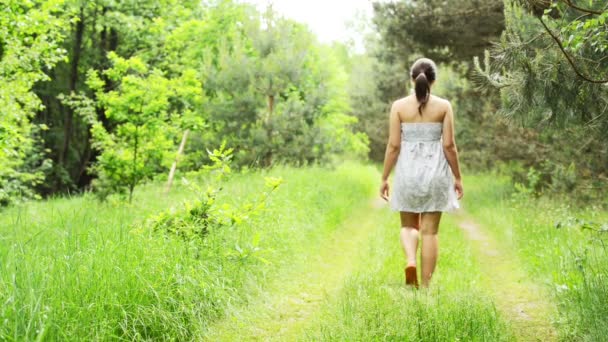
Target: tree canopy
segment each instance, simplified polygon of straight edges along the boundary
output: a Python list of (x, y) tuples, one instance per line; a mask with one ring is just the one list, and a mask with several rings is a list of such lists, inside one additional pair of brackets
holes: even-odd
[(2, 110), (0, 161), (3, 165), (0, 174), (3, 192), (0, 201), (5, 202), (24, 193), (45, 194), (84, 189), (93, 185), (99, 193), (132, 192), (136, 185), (168, 170), (172, 162), (179, 162), (181, 170), (196, 170), (208, 161), (207, 151), (224, 144), (233, 148), (236, 166), (268, 167), (277, 163), (309, 164), (327, 160), (335, 153), (365, 154), (367, 137), (352, 130), (357, 119), (350, 114), (349, 97), (345, 90), (349, 77), (337, 59), (338, 49), (320, 44), (306, 26), (280, 16), (270, 7), (263, 13), (250, 5), (228, 0), (208, 1), (81, 1), (75, 0), (53, 1), (32, 0), (3, 2), (0, 50), (3, 83), (0, 87)]

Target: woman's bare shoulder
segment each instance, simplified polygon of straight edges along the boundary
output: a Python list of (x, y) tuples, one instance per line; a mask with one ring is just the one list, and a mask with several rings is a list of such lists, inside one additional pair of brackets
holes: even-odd
[(450, 101), (448, 99), (435, 95), (432, 94), (431, 97), (431, 99), (440, 104), (445, 105), (450, 105)]
[(413, 96), (414, 95), (409, 95), (398, 99), (393, 102), (395, 104), (402, 104), (407, 102), (411, 100)]
[(440, 111), (445, 112), (449, 111), (451, 108), (451, 102), (447, 99), (438, 96), (432, 95), (431, 94), (433, 101), (434, 102), (436, 106)]
[(393, 100), (392, 106), (395, 108), (402, 108), (412, 101), (412, 95), (410, 95), (398, 99), (394, 101)]

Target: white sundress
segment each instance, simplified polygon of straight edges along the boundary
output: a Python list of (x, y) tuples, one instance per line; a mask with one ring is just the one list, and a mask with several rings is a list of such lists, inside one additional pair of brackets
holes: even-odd
[(390, 201), (391, 210), (414, 213), (431, 212), (442, 212), (451, 211), (460, 208), (454, 186), (454, 178), (444, 153), (441, 140), (443, 123), (401, 123), (401, 147), (396, 165)]

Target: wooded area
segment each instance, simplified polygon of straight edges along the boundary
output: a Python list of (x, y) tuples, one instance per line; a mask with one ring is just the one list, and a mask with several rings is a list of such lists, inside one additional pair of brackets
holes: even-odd
[(584, 199), (598, 199), (606, 189), (608, 166), (608, 86), (608, 39), (606, 1), (480, 0), (378, 2), (374, 4), (373, 33), (367, 39), (367, 53), (353, 53), (345, 43), (321, 44), (306, 26), (280, 16), (270, 8), (261, 13), (254, 6), (228, 0), (200, 1), (145, 1), (7, 0), (2, 3), (0, 47), (2, 83), (0, 87), (1, 130), (0, 151), (0, 203), (7, 204), (19, 199), (92, 189), (103, 198), (112, 193), (131, 194), (138, 183), (166, 175), (174, 164), (178, 172), (196, 170), (210, 160), (206, 152), (223, 144), (234, 149), (234, 164), (238, 167), (267, 167), (281, 163), (304, 165), (327, 162), (335, 156), (367, 156), (380, 162), (386, 138), (386, 113), (391, 101), (409, 92), (408, 67), (414, 59), (424, 55), (440, 62), (440, 79), (434, 92), (452, 100), (459, 118), (457, 128), (464, 164), (470, 170), (501, 169), (535, 191), (577, 192)]
[(234, 162), (241, 167), (265, 167), (278, 163), (305, 165), (326, 160), (330, 154), (365, 154), (367, 137), (351, 130), (355, 120), (351, 115), (346, 88), (348, 77), (336, 48), (321, 45), (305, 25), (280, 17), (270, 8), (261, 14), (252, 6), (231, 1), (26, 1), (8, 1), (2, 10), (2, 107), (1, 202), (6, 203), (17, 197), (72, 192), (92, 187), (100, 194), (131, 192), (137, 184), (169, 171), (181, 141), (185, 142), (184, 157), (178, 157), (181, 170), (197, 170), (209, 160), (206, 152), (224, 143), (235, 149)]

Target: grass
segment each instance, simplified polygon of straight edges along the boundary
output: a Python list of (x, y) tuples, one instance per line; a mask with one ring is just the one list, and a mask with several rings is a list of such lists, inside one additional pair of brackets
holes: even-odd
[(303, 169), (278, 168), (267, 174), (234, 175), (224, 186), (225, 190), (218, 201), (224, 203), (241, 203), (256, 197), (263, 188), (265, 175), (284, 177), (285, 183), (268, 202), (264, 213), (235, 228), (211, 231), (205, 240), (205, 248), (144, 229), (134, 229), (134, 224), (171, 207), (179, 207), (182, 200), (197, 196), (179, 187), (167, 198), (161, 197), (162, 186), (150, 185), (138, 191), (132, 205), (117, 201), (101, 205), (88, 196), (31, 203), (2, 211), (0, 224), (0, 340), (186, 340), (197, 339), (204, 334), (210, 323), (222, 317), (228, 306), (246, 302), (275, 274), (298, 258), (302, 250), (316, 246), (357, 206), (368, 199), (368, 190), (375, 173), (371, 167), (346, 165), (334, 170), (317, 168)]
[(404, 287), (403, 271), (404, 259), (398, 240), (399, 228), (398, 216), (387, 209), (376, 214), (378, 227), (368, 245), (358, 256), (358, 269), (346, 282), (338, 297), (328, 298), (320, 316), (306, 330), (301, 340), (322, 341), (509, 341), (514, 339), (513, 334), (495, 307), (489, 294), (480, 287), (481, 274), (465, 238), (457, 227), (453, 217), (444, 216), (440, 232), (441, 251), (438, 265), (431, 289), (415, 291)]
[(346, 278), (357, 265), (358, 259), (351, 257), (367, 244), (370, 237), (378, 229), (377, 216), (373, 213), (379, 208), (371, 203), (367, 203), (352, 211), (336, 230), (326, 235), (319, 246), (304, 246), (299, 260), (291, 259), (289, 267), (268, 282), (265, 291), (245, 306), (236, 306), (232, 308), (226, 318), (213, 327), (206, 338), (210, 341), (263, 340), (277, 340), (294, 341), (311, 318), (317, 315), (324, 298), (330, 298), (336, 295)]
[[(251, 339), (351, 341), (355, 340), (410, 341), (510, 341), (535, 334), (519, 332), (523, 328), (506, 308), (517, 308), (499, 290), (518, 292), (538, 285), (551, 294), (558, 309), (552, 320), (561, 340), (602, 341), (608, 328), (605, 318), (608, 314), (608, 253), (604, 246), (606, 234), (581, 228), (581, 222), (608, 222), (608, 213), (597, 208), (573, 208), (556, 199), (528, 197), (512, 193), (509, 180), (493, 175), (477, 175), (466, 178), (465, 217), (476, 222), (488, 239), (479, 242), (472, 239), (461, 229), (463, 217), (445, 215), (441, 224), (439, 265), (430, 290), (414, 291), (403, 287), (404, 257), (398, 242), (399, 218), (385, 206), (370, 205), (370, 194), (376, 190), (379, 173), (374, 167), (348, 163), (335, 169), (314, 168), (298, 169), (282, 167), (269, 171), (231, 175), (218, 199), (219, 208), (254, 201), (264, 190), (264, 176), (283, 177), (285, 182), (265, 205), (264, 211), (237, 226), (211, 227), (202, 242), (153, 231), (142, 222), (160, 212), (183, 207), (181, 203), (199, 196), (180, 184), (165, 198), (160, 184), (141, 187), (131, 205), (115, 199), (102, 205), (88, 195), (35, 202), (2, 210), (0, 224), (0, 341), (34, 340), (218, 340)], [(487, 245), (500, 252), (489, 258), (483, 254)], [(531, 292), (517, 298), (530, 302), (539, 295)], [(602, 226), (583, 224), (588, 229)]]
[(606, 280), (608, 273), (608, 251), (605, 245), (607, 234), (581, 228), (581, 224), (567, 224), (575, 218), (588, 222), (608, 223), (608, 213), (598, 206), (582, 208), (577, 207), (566, 197), (548, 197), (532, 198), (513, 193), (511, 184), (507, 178), (490, 175), (478, 176), (467, 178), (467, 197), (465, 203), (467, 210), (481, 222), (504, 245), (515, 251), (516, 257), (530, 279), (543, 285), (552, 294), (559, 310), (553, 320), (560, 339), (566, 341), (597, 341), (605, 339), (605, 333), (608, 329), (608, 284)]

